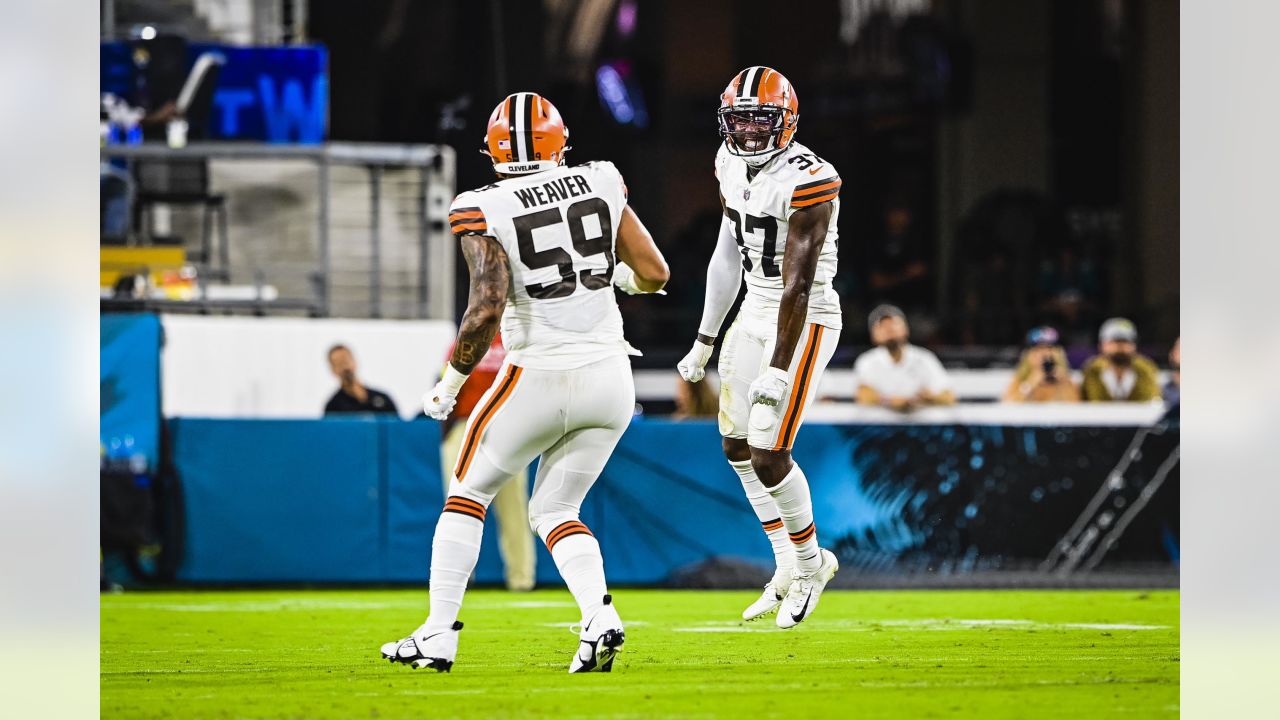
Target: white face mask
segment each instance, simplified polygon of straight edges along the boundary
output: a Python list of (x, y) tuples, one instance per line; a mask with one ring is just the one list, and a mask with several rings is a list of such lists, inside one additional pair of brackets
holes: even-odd
[(742, 158), (750, 167), (757, 168), (761, 168), (769, 162), (782, 151), (779, 149), (756, 156), (746, 157)]
[(761, 167), (780, 152), (780, 148), (772, 148), (779, 138), (782, 127), (782, 113), (775, 109), (752, 110), (744, 109), (721, 113), (719, 120), (726, 145), (732, 154), (743, 159), (751, 167)]

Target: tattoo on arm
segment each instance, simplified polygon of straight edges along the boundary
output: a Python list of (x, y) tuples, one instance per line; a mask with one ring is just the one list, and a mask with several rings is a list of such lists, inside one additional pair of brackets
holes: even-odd
[(821, 250), (824, 243), (831, 215), (831, 203), (824, 202), (795, 212), (791, 217), (783, 261), (782, 273), (784, 286), (779, 309), (776, 343), (771, 365), (785, 370), (790, 366), (796, 347), (806, 321), (810, 294)]
[(462, 319), (451, 363), (458, 372), (468, 374), (476, 367), (487, 352), (498, 330), (510, 283), (510, 269), (507, 256), (501, 245), (495, 238), (479, 235), (464, 235), (461, 240), (462, 250), (470, 272), (470, 288), (467, 308)]

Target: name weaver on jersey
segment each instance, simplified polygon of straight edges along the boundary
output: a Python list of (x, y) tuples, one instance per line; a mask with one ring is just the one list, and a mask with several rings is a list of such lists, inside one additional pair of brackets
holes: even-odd
[(627, 201), (627, 189), (618, 170), (609, 161), (566, 167), (568, 131), (554, 105), (534, 93), (522, 92), (506, 97), (490, 115), (483, 148), (500, 180), (457, 197), (450, 210), (450, 229), (459, 239), (470, 273), (470, 294), (453, 353), (438, 384), (423, 397), (425, 414), (442, 421), (452, 410), (461, 387), (490, 346), (500, 326), (507, 353), (498, 377), (468, 418), (465, 436), (432, 544), (428, 617), (409, 637), (382, 645), (382, 657), (417, 668), (452, 669), (463, 624), (458, 619), (467, 583), (477, 561), (487, 507), (508, 477), (541, 456), (528, 508), (531, 528), (544, 542), (581, 611), (579, 640), (568, 672), (610, 671), (625, 640), (624, 626), (608, 592), (599, 544), (579, 516), (579, 508), (631, 419), (636, 398), (622, 321), (612, 287), (633, 294), (660, 292), (670, 275), (666, 262)]
[(747, 290), (745, 298), (722, 343), (719, 366), (721, 385), (719, 420), (723, 450), (773, 548), (776, 570), (760, 597), (742, 613), (744, 620), (756, 620), (776, 611), (776, 625), (791, 628), (814, 613), (824, 588), (839, 569), (835, 555), (819, 546), (807, 478), (791, 457), (791, 448), (838, 341), (841, 327), (840, 299), (831, 284), (836, 274), (840, 177), (832, 166), (793, 139), (798, 125), (798, 99), (792, 84), (774, 69), (756, 65), (740, 71), (723, 91), (717, 116), (722, 143), (714, 161), (724, 218), (708, 271), (703, 314), (696, 342), (677, 368), (686, 381), (701, 381), (723, 323), (745, 277)]

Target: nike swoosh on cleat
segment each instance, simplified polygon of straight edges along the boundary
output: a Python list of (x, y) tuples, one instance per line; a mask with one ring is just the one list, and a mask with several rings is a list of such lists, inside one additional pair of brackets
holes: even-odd
[(806, 614), (807, 609), (812, 597), (812, 591), (807, 595), (806, 600), (799, 613), (791, 616), (793, 621), (798, 623), (802, 621)]

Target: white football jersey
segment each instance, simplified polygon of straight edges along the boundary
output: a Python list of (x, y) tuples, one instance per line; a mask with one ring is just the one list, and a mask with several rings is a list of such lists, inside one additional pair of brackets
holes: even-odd
[(599, 161), (514, 177), (458, 195), (449, 210), (450, 227), (456, 236), (474, 233), (497, 238), (508, 255), (512, 281), (500, 330), (512, 364), (542, 370), (570, 370), (610, 356), (633, 352), (623, 336), (623, 324), (612, 286), (617, 231), (628, 194), (621, 175), (611, 162)]
[(837, 269), (837, 251), (840, 178), (834, 167), (797, 142), (793, 142), (767, 164), (749, 182), (747, 162), (729, 153), (722, 142), (715, 161), (715, 172), (743, 259), (747, 293), (743, 308), (759, 318), (775, 321), (783, 290), (782, 269), (788, 235), (790, 217), (797, 210), (824, 202), (832, 202), (830, 223), (820, 255), (811, 292), (807, 321), (834, 328), (842, 327), (839, 297), (832, 285)]

